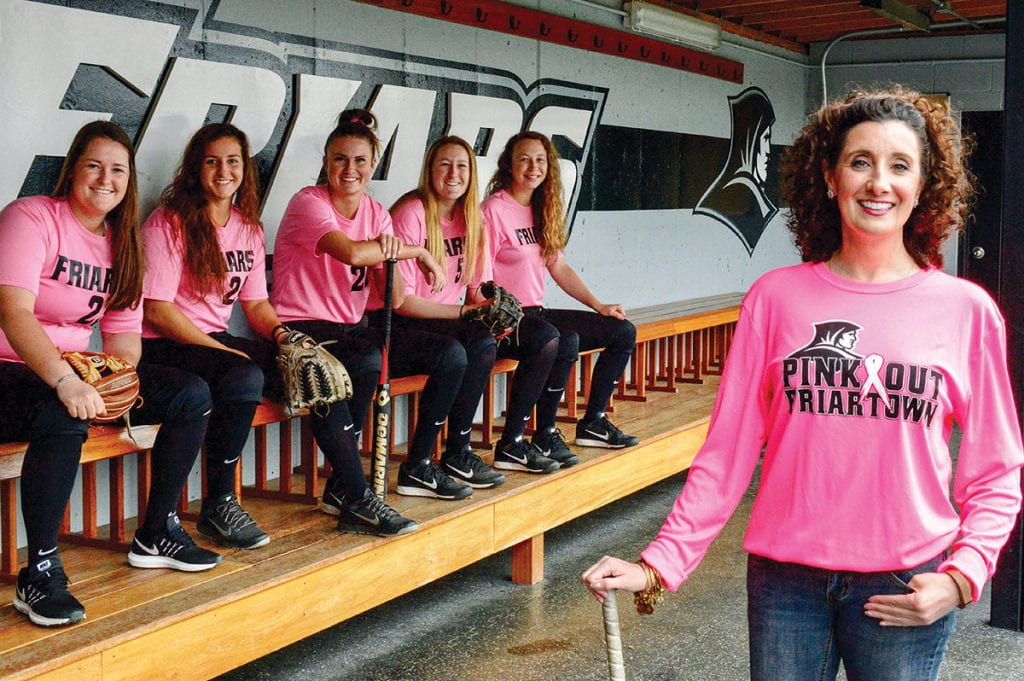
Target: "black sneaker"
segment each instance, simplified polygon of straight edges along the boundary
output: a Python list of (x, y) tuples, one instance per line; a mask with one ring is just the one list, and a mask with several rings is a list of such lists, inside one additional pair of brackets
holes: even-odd
[(625, 434), (608, 420), (606, 415), (602, 413), (595, 419), (589, 422), (577, 422), (575, 443), (582, 446), (611, 448), (623, 448), (637, 445), (640, 441), (637, 437)]
[(499, 469), (521, 471), (533, 473), (551, 473), (561, 468), (558, 462), (543, 455), (536, 447), (525, 440), (521, 436), (512, 442), (506, 444), (498, 443), (495, 450), (494, 467)]
[(329, 515), (340, 516), (347, 505), (342, 485), (336, 477), (333, 476), (326, 481), (323, 494), (321, 498), (320, 509)]
[(168, 517), (165, 529), (159, 532), (153, 532), (142, 529), (136, 531), (131, 549), (128, 554), (129, 565), (139, 568), (169, 568), (189, 572), (196, 572), (211, 569), (220, 563), (221, 557), (215, 553), (197, 546), (181, 526), (175, 513), (171, 513)]
[(384, 536), (392, 536), (406, 534), (417, 530), (419, 526), (412, 520), (404, 517), (379, 498), (371, 489), (367, 488), (360, 500), (354, 503), (346, 504), (343, 514), (339, 520), (338, 529), (344, 531), (348, 520), (354, 520), (362, 524), (375, 528), (377, 534)]
[(457, 480), (463, 481), (471, 487), (480, 489), (497, 487), (506, 481), (506, 477), (495, 471), (481, 460), (470, 448), (459, 453), (453, 454), (446, 452), (442, 455), (441, 466), (443, 470)]
[(560, 429), (552, 428), (553, 429), (536, 432), (531, 443), (545, 456), (558, 462), (563, 469), (579, 464), (579, 457), (571, 451), (565, 442), (564, 437)]
[(405, 462), (399, 467), (397, 493), (408, 496), (417, 496), (449, 500), (458, 500), (466, 498), (472, 494), (472, 488), (455, 481), (431, 461), (427, 460), (411, 468)]
[(242, 549), (254, 549), (269, 544), (270, 538), (241, 506), (233, 492), (219, 497), (204, 499), (197, 524), (197, 530), (203, 535), (211, 538), (225, 546)]
[(85, 620), (85, 611), (83, 605), (67, 590), (68, 581), (60, 558), (56, 556), (40, 562), (36, 567), (43, 567), (42, 571), (23, 567), (19, 573), (13, 603), (14, 608), (26, 615), (32, 623), (45, 627), (61, 626)]

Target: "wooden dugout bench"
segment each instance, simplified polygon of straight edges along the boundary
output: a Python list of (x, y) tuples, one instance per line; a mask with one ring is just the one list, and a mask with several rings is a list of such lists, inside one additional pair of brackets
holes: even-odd
[[(512, 579), (523, 584), (542, 580), (544, 532), (688, 468), (705, 435), (720, 370), (738, 311), (717, 309), (681, 314), (650, 308), (650, 317), (630, 312), (638, 327), (638, 350), (616, 397), (616, 422), (642, 438), (639, 446), (625, 450), (579, 449), (581, 464), (548, 476), (513, 474), (505, 485), (493, 490), (477, 490), (468, 501), (449, 502), (391, 495), (388, 502), (420, 523), (422, 530), (396, 539), (336, 533), (332, 522), (309, 501), (318, 493), (315, 451), (307, 422), (299, 421), (302, 463), (295, 469), (288, 435), (279, 434), (285, 447), (270, 453), (265, 428), (274, 423), (288, 430), (296, 426), (280, 406), (264, 403), (256, 417), (256, 470), (267, 471), (267, 456), (278, 456), (286, 476), (245, 487), (246, 506), (273, 537), (270, 545), (254, 552), (219, 549), (225, 560), (216, 570), (195, 574), (129, 568), (120, 547), (116, 553), (70, 536), (63, 552), (74, 592), (87, 607), (87, 621), (72, 627), (48, 630), (32, 626), (9, 605), (13, 587), (0, 585), (0, 678), (82, 678), (113, 679), (155, 676), (188, 658), (190, 678), (209, 678), (312, 634), (502, 550), (512, 548)], [(17, 559), (14, 551), (15, 483), (24, 446), (0, 444), (0, 486), (4, 573), (16, 575)], [(97, 474), (84, 469), (151, 446), (157, 427), (136, 428), (136, 445), (118, 428), (95, 428), (83, 452), (83, 482)], [(393, 395), (413, 394), (422, 387), (423, 376), (393, 381)], [(583, 359), (574, 396), (586, 395), (588, 367)], [(148, 454), (139, 454), (139, 488), (147, 489)], [(116, 519), (110, 527), (94, 528), (102, 541), (118, 536)], [(496, 375), (515, 368), (509, 363), (496, 368)]]

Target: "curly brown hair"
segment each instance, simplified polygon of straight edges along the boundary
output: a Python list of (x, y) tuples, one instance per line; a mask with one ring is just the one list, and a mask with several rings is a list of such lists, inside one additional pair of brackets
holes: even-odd
[(562, 197), (563, 192), (559, 164), (559, 154), (548, 137), (535, 131), (524, 131), (510, 137), (498, 159), (498, 166), (488, 185), (487, 195), (512, 187), (512, 157), (516, 144), (525, 140), (535, 140), (540, 142), (545, 150), (547, 158), (547, 177), (533, 193), (531, 199), (534, 222), (535, 235), (541, 247), (541, 254), (546, 262), (552, 262), (568, 241), (565, 231), (565, 210)]
[(208, 198), (201, 184), (201, 172), (209, 144), (224, 138), (232, 138), (239, 144), (244, 165), (243, 178), (235, 197), (235, 206), (253, 235), (259, 235), (263, 229), (259, 220), (259, 179), (246, 134), (230, 123), (211, 123), (200, 128), (189, 140), (172, 182), (162, 193), (160, 203), (168, 212), (167, 218), (175, 228), (175, 235), (185, 263), (184, 278), (189, 290), (198, 300), (210, 294), (224, 294), (227, 265), (217, 235), (217, 230), (207, 211)]
[(841, 215), (836, 202), (828, 198), (824, 170), (836, 168), (849, 131), (859, 123), (897, 121), (907, 125), (920, 141), (923, 187), (917, 204), (903, 228), (905, 248), (919, 266), (942, 267), (941, 245), (947, 237), (963, 228), (973, 196), (973, 178), (964, 163), (972, 145), (944, 104), (900, 85), (878, 90), (854, 90), (839, 100), (827, 103), (813, 114), (783, 158), (781, 170), (784, 196), (789, 206), (788, 226), (805, 262), (826, 262), (842, 245)]

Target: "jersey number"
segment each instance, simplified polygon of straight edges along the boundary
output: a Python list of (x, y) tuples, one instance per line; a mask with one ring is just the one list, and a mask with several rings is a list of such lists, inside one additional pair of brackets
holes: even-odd
[(235, 276), (230, 279), (228, 290), (224, 295), (222, 301), (223, 305), (228, 305), (232, 304), (239, 294), (242, 283), (242, 278), (238, 276)]
[(364, 290), (367, 283), (367, 268), (362, 266), (351, 266), (351, 272), (354, 277), (355, 275), (355, 280), (352, 285), (351, 291), (356, 292)]
[(90, 297), (89, 304), (89, 312), (88, 312), (77, 320), (76, 324), (91, 325), (96, 320), (103, 308), (104, 298), (98, 295)]

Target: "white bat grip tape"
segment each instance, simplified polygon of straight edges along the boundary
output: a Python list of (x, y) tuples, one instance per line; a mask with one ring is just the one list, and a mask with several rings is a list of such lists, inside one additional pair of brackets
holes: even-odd
[(609, 590), (607, 596), (603, 602), (602, 607), (609, 671), (609, 681), (625, 681), (625, 674), (617, 606), (615, 590)]

